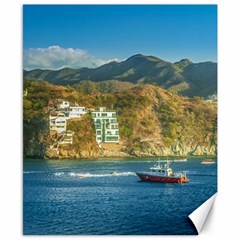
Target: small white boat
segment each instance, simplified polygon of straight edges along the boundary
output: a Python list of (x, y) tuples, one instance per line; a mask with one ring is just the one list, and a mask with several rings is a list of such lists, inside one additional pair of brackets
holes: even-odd
[(187, 162), (187, 159), (176, 159), (174, 160), (172, 161), (174, 162)]
[(202, 160), (201, 163), (202, 164), (215, 164), (215, 161), (210, 159), (204, 159), (206, 160)]

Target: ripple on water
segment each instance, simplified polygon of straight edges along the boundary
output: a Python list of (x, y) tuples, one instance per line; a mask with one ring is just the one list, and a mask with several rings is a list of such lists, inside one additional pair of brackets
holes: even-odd
[(142, 161), (125, 161), (120, 161), (103, 162), (79, 161), (53, 161), (29, 163), (24, 163), (24, 234), (38, 234), (42, 235), (49, 234), (69, 235), (74, 234), (114, 234), (146, 235), (165, 234), (196, 234), (195, 229), (187, 217), (190, 213), (204, 201), (215, 193), (217, 188), (217, 184), (216, 165), (209, 168), (203, 168), (199, 161), (190, 161), (174, 165), (174, 170), (187, 170), (190, 180), (190, 184), (164, 184), (141, 182), (135, 174), (136, 171), (142, 171), (148, 169), (152, 164), (150, 160)]

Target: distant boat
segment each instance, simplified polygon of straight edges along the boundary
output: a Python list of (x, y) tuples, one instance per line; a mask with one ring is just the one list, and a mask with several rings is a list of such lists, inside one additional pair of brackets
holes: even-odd
[(215, 164), (215, 161), (210, 159), (204, 159), (206, 160), (202, 160), (201, 163), (202, 164)]
[(154, 182), (169, 183), (185, 183), (189, 182), (185, 172), (178, 172), (174, 173), (170, 167), (170, 162), (172, 161), (166, 160), (164, 161), (160, 161), (163, 163), (157, 162), (159, 163), (150, 168), (151, 172), (148, 172), (136, 173), (141, 180), (144, 181)]
[(174, 162), (187, 162), (187, 159), (176, 159), (174, 160), (172, 161)]

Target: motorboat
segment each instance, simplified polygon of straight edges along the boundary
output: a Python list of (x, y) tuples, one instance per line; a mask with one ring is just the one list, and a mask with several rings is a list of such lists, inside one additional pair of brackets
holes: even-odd
[(170, 166), (171, 161), (170, 160), (166, 160), (164, 161), (160, 161), (152, 167), (151, 166), (150, 171), (146, 172), (136, 172), (137, 176), (143, 181), (153, 182), (170, 183), (185, 183), (189, 182), (189, 180), (186, 175), (186, 172), (173, 172), (172, 168)]

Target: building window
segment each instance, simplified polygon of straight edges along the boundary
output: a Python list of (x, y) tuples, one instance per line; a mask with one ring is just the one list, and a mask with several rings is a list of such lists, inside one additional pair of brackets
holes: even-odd
[(96, 131), (97, 135), (101, 135), (101, 131), (97, 131), (97, 133)]
[(107, 136), (106, 139), (106, 141), (118, 141), (118, 137), (116, 136)]
[(103, 117), (107, 117), (107, 113), (102, 113), (101, 117), (102, 116)]

